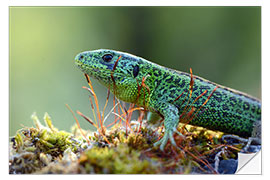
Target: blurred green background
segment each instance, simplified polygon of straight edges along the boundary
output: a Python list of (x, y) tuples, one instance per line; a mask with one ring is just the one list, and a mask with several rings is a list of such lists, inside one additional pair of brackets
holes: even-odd
[[(79, 110), (89, 117), (93, 117), (91, 111), (87, 91), (80, 87), (87, 85), (84, 75), (75, 66), (73, 60), (76, 54), (82, 51), (106, 48), (128, 52), (168, 67), (188, 72), (191, 66), (193, 73), (220, 84), (243, 91), (256, 97), (261, 98), (261, 7), (255, 7), (10, 7), (10, 105), (10, 127), (9, 132), (11, 136), (23, 125), (32, 126), (31, 114), (35, 111), (42, 121), (45, 112), (49, 113), (53, 119), (54, 125), (60, 129), (68, 130), (76, 122), (64, 104), (69, 104), (74, 111)], [(99, 98), (100, 106), (103, 107), (107, 92), (105, 88), (93, 81), (94, 86)], [(77, 115), (82, 127), (86, 129), (92, 127)]]

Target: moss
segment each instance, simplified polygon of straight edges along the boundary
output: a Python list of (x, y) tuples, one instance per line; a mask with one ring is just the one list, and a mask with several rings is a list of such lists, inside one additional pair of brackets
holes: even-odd
[(74, 136), (70, 133), (63, 131), (58, 131), (58, 129), (54, 128), (51, 121), (49, 114), (45, 113), (44, 119), (46, 126), (43, 126), (40, 122), (37, 116), (33, 114), (32, 118), (36, 127), (34, 128), (28, 128), (26, 127), (18, 131), (15, 136), (11, 139), (10, 150), (10, 173), (32, 173), (46, 166), (51, 162), (63, 156), (64, 151), (68, 149), (75, 153), (82, 149), (83, 142), (79, 140), (73, 140)]
[(25, 127), (19, 130), (14, 137), (11, 138), (10, 149), (9, 173), (13, 174), (24, 173), (22, 174), (35, 173), (58, 173), (71, 174), (84, 173), (107, 174), (181, 174), (204, 173), (215, 173), (214, 166), (215, 156), (219, 153), (222, 160), (237, 159), (237, 154), (244, 145), (238, 144), (233, 146), (229, 145), (224, 145), (221, 139), (222, 133), (211, 131), (205, 129), (187, 125), (179, 125), (178, 130), (185, 135), (185, 139), (175, 133), (174, 137), (178, 147), (177, 148), (168, 143), (163, 153), (158, 147), (153, 147), (153, 145), (163, 133), (162, 127), (156, 128), (144, 121), (141, 124), (135, 121), (130, 121), (130, 127), (123, 126), (118, 124), (109, 129), (103, 130), (105, 135), (100, 134), (100, 131), (88, 131), (81, 129), (76, 125), (71, 127), (71, 132), (62, 131), (53, 126), (52, 120), (46, 112), (44, 118), (45, 125), (43, 125), (34, 113), (32, 117), (35, 127)]
[(79, 164), (85, 168), (86, 173), (109, 174), (147, 174), (151, 173), (152, 174), (159, 173), (159, 167), (157, 162), (152, 162), (142, 157), (140, 152), (133, 149), (127, 145), (121, 144), (114, 148), (109, 148), (107, 147), (103, 148), (99, 148), (95, 147), (83, 153), (79, 160)]

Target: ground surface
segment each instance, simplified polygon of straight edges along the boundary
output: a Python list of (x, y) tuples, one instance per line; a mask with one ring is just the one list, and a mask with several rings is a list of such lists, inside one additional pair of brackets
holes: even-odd
[(180, 125), (177, 129), (185, 135), (185, 139), (175, 133), (174, 137), (178, 147), (175, 147), (168, 143), (164, 151), (160, 151), (158, 147), (153, 147), (153, 145), (163, 134), (162, 126), (155, 127), (146, 123), (146, 121), (131, 121), (126, 125), (123, 123), (117, 123), (111, 129), (101, 128), (94, 132), (79, 129), (77, 123), (71, 128), (71, 132), (61, 131), (54, 127), (51, 119), (47, 113), (44, 115), (45, 126), (41, 124), (36, 115), (31, 116), (36, 127), (25, 127), (19, 130), (15, 136), (11, 138), (10, 146), (9, 165), (9, 174), (49, 173), (60, 174), (77, 174), (81, 173), (102, 174), (206, 174), (221, 173), (230, 174), (234, 173), (237, 167), (237, 153), (245, 146), (236, 140), (232, 139), (225, 142), (221, 140), (223, 134), (219, 132), (209, 131), (203, 128), (195, 127), (187, 125)]

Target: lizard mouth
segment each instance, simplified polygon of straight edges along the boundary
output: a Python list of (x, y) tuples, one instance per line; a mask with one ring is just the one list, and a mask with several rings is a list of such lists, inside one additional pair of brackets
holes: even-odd
[[(99, 69), (90, 67), (86, 68), (87, 65), (86, 65), (82, 62), (79, 60), (75, 60), (75, 63), (79, 69), (81, 69), (83, 72), (88, 74), (92, 72), (95, 72), (96, 73), (101, 71)], [(87, 71), (85, 70), (88, 69)]]
[(75, 60), (75, 63), (79, 68), (82, 67), (83, 63), (79, 60)]

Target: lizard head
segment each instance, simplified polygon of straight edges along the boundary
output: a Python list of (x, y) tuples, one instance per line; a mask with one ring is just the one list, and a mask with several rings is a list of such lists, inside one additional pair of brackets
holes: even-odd
[(111, 71), (113, 70), (114, 64), (120, 55), (114, 51), (101, 49), (99, 50), (87, 51), (79, 53), (75, 58), (75, 63), (83, 72), (96, 79), (100, 81), (107, 81), (108, 77), (110, 77)]
[(79, 53), (75, 58), (75, 63), (83, 72), (96, 79), (100, 81), (106, 81), (111, 78), (111, 73), (113, 70), (113, 75), (116, 79), (123, 78), (135, 78), (139, 75), (140, 71), (140, 66), (143, 62), (143, 60), (138, 57), (135, 56), (130, 54), (112, 50), (101, 49), (99, 50), (87, 51)]
[[(82, 71), (95, 79), (97, 79), (99, 82), (107, 87), (112, 87), (112, 85), (116, 85), (116, 87), (122, 90), (126, 93), (127, 89), (133, 89), (134, 92), (137, 91), (138, 82), (140, 82), (147, 72), (149, 68), (146, 67), (147, 64), (145, 59), (126, 53), (112, 50), (102, 49), (98, 49), (100, 50), (87, 51), (79, 53), (75, 58), (75, 63)], [(120, 92), (119, 96), (123, 95), (128, 96)], [(128, 95), (131, 96), (131, 94)]]

